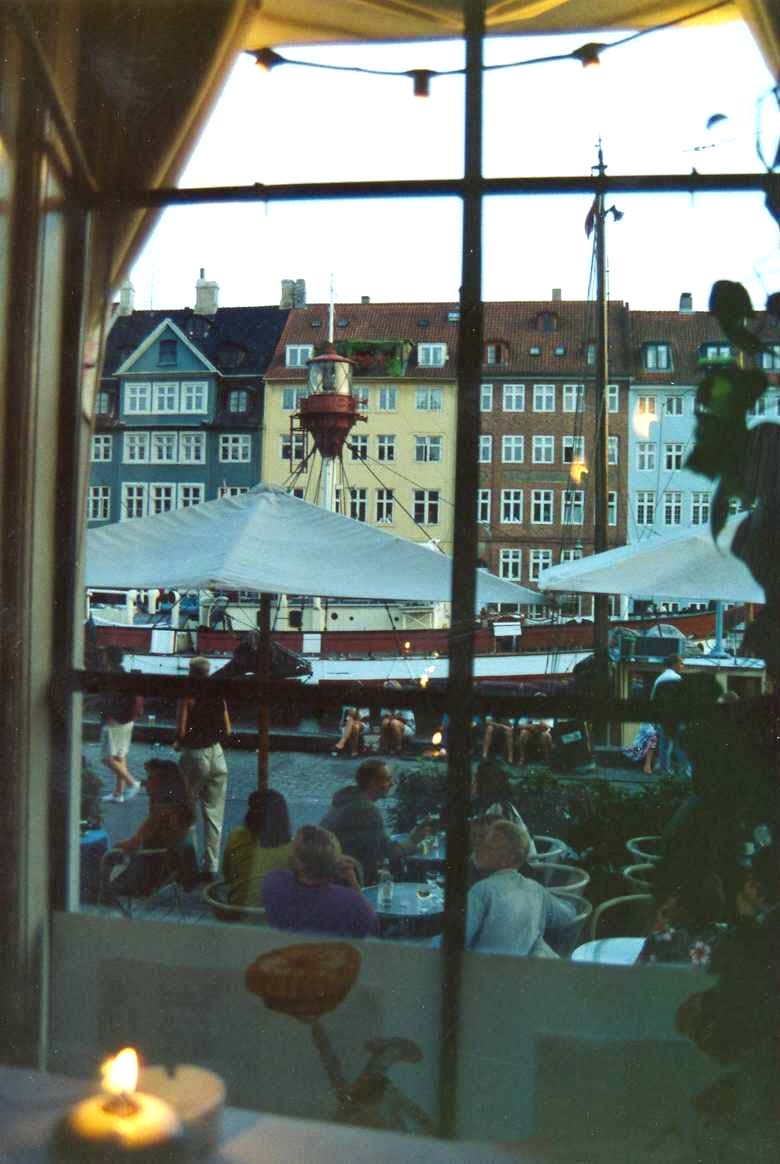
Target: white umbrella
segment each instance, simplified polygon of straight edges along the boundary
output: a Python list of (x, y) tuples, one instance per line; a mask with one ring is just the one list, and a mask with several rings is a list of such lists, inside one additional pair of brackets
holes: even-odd
[(743, 562), (731, 553), (730, 548), (734, 534), (745, 515), (739, 515), (729, 519), (716, 545), (707, 526), (667, 535), (653, 536), (636, 543), (549, 568), (541, 573), (539, 584), (541, 591), (620, 594), (641, 598), (658, 598), (666, 600), (716, 600), (732, 602), (765, 603), (765, 593)]
[[(161, 587), (178, 590), (220, 588), (328, 597), (392, 600), (450, 601), (453, 559), (438, 552), (303, 501), (277, 487), (260, 484), (246, 494), (144, 518), (120, 522), (89, 531), (87, 538), (86, 585), (92, 588)], [(494, 603), (539, 604), (542, 595), (481, 570), (477, 574), (477, 608)]]

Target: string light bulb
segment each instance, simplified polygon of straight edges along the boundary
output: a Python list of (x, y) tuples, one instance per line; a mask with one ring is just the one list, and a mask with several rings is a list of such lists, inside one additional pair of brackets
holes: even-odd
[(269, 72), (278, 65), (286, 63), (285, 58), (270, 47), (266, 47), (256, 50), (251, 50), (251, 55), (254, 56), (256, 64), (265, 72)]
[(430, 96), (430, 81), (432, 76), (436, 75), (436, 71), (427, 69), (414, 69), (406, 71), (406, 75), (412, 79), (413, 83), (413, 93), (416, 98), (426, 98)]

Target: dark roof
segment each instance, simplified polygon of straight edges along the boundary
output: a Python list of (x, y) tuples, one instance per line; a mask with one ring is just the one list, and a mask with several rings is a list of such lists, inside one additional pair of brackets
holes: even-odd
[[(632, 357), (635, 367), (635, 376), (638, 383), (655, 384), (668, 384), (676, 382), (688, 385), (697, 383), (702, 379), (703, 368), (700, 358), (702, 346), (711, 343), (729, 343), (714, 316), (707, 312), (640, 311), (631, 310), (630, 315), (632, 339)], [(672, 354), (672, 371), (647, 371), (642, 366), (642, 347), (653, 343), (669, 343)], [(750, 327), (768, 343), (780, 343), (780, 321), (764, 313), (757, 313)], [(770, 379), (775, 380), (776, 376), (770, 374)]]
[[(514, 375), (533, 376), (537, 374), (584, 377), (588, 341), (595, 340), (597, 325), (595, 304), (585, 301), (485, 302), (483, 331), (485, 344), (501, 343), (506, 356), (500, 365), (483, 365), (483, 374), (487, 379)], [(451, 380), (455, 379), (458, 334), (457, 303), (403, 303), (338, 304), (335, 311), (334, 341), (381, 340), (406, 342), (412, 348), (405, 375), (417, 378)], [(303, 380), (307, 369), (285, 367), (286, 345), (311, 344), (317, 349), (328, 339), (328, 304), (314, 304), (291, 311), (267, 375), (268, 379)], [(610, 358), (613, 375), (628, 375), (628, 314), (626, 304), (610, 303)], [(416, 346), (422, 342), (447, 344), (447, 362), (441, 367), (418, 367)], [(542, 330), (541, 315), (554, 316), (555, 330)], [(540, 348), (538, 356), (529, 354), (532, 347)], [(554, 354), (557, 347), (564, 347), (563, 356)]]
[[(276, 307), (226, 307), (218, 309), (214, 316), (204, 316), (196, 313), (190, 308), (174, 310), (140, 310), (126, 316), (117, 316), (108, 336), (103, 372), (104, 377), (113, 376), (117, 369), (165, 318), (173, 321), (194, 345), (213, 365), (226, 374), (253, 376), (264, 375), (286, 321), (289, 310)], [(236, 365), (235, 358), (243, 353), (245, 357)]]

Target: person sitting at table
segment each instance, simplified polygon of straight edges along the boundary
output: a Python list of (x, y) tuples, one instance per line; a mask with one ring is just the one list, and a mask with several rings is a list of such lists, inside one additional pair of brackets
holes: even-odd
[(260, 905), (262, 884), (269, 871), (276, 869), (290, 869), (292, 846), (288, 807), (284, 795), (270, 788), (251, 792), (244, 823), (230, 832), (223, 856), (223, 877), (228, 886), (228, 902), (233, 905)]
[(716, 873), (708, 872), (694, 878), (665, 898), (658, 912), (653, 930), (646, 939), (637, 958), (637, 963), (688, 963), (700, 969), (708, 969), (714, 950), (728, 928), (719, 924), (724, 911), (724, 894), (720, 878)]
[(401, 756), (405, 742), (414, 736), (416, 728), (415, 714), (412, 710), (399, 708), (393, 709), (381, 708), (380, 751)]
[[(508, 774), (505, 768), (494, 760), (488, 759), (480, 762), (475, 773), (471, 806), (472, 818), (481, 818), (490, 823), (495, 819), (509, 820), (528, 831), (521, 815), (512, 801)], [(529, 859), (536, 858), (537, 852), (533, 837), (529, 834)]]
[(531, 717), (520, 717), (517, 721), (517, 732), (518, 764), (522, 766), (526, 761), (529, 746), (533, 740), (537, 747), (542, 763), (549, 765), (552, 753), (552, 737), (551, 732), (553, 725), (553, 720)]
[[(150, 804), (147, 817), (132, 836), (114, 846), (128, 855), (126, 863), (114, 866), (109, 875), (108, 890), (143, 897), (154, 891), (169, 876), (173, 876), (184, 888), (191, 889), (197, 878), (197, 861), (190, 831), (196, 819), (194, 798), (176, 762), (154, 758), (145, 763), (147, 778), (145, 782)], [(154, 854), (134, 856), (138, 850), (163, 850)]]
[(342, 724), (342, 735), (330, 754), (335, 757), (349, 755), (356, 757), (361, 749), (362, 737), (367, 728), (370, 712), (368, 708), (359, 708), (353, 706), (345, 708)]
[(496, 718), (486, 714), (482, 745), (482, 758), (486, 759), (489, 755), (494, 738), (503, 745), (508, 763), (513, 764), (514, 760), (514, 742), (515, 720), (508, 717)]
[(378, 866), (383, 860), (388, 860), (394, 873), (400, 872), (404, 852), (412, 851), (431, 830), (430, 822), (426, 820), (416, 826), (405, 841), (396, 843), (387, 834), (383, 817), (376, 802), (387, 797), (393, 786), (393, 780), (386, 763), (378, 758), (362, 762), (355, 775), (355, 783), (339, 790), (333, 796), (331, 807), (321, 821), (322, 827), (334, 833), (345, 852), (359, 861), (363, 869), (366, 884), (375, 884)]
[(345, 937), (356, 938), (379, 935), (379, 921), (375, 912), (360, 890), (354, 862), (344, 855), (337, 839), (332, 832), (315, 825), (303, 825), (296, 834), (292, 846), (293, 872), (279, 869), (269, 872), (263, 882), (262, 897), (269, 923), (277, 929), (330, 934)]
[(466, 949), (506, 954), (556, 957), (544, 941), (544, 934), (567, 925), (574, 919), (574, 909), (537, 882), (523, 876), (518, 870), (527, 862), (530, 838), (526, 829), (511, 821), (497, 820), (485, 830), (475, 849), (474, 860), (482, 878), (468, 890), (467, 902)]

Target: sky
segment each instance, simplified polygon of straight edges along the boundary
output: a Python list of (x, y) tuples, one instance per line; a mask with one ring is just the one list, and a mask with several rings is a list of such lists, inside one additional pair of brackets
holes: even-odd
[[(609, 174), (761, 172), (756, 150), (757, 129), (766, 152), (774, 156), (779, 131), (777, 106), (767, 97), (772, 79), (744, 25), (656, 32), (603, 55), (601, 67), (584, 69), (575, 61), (554, 62), (486, 74), (484, 172), (490, 176), (588, 175), (596, 159), (596, 143), (601, 137)], [(384, 200), (361, 202), (231, 205), (177, 208), (165, 212), (131, 274), (138, 309), (191, 307), (200, 267), (219, 284), (221, 306), (278, 304), (282, 278), (305, 278), (309, 302), (327, 302), (332, 273), (337, 301), (456, 301), (460, 282), (460, 207), (457, 199)], [(463, 165), (463, 77), (433, 78), (430, 99), (414, 99), (410, 80), (282, 66), (266, 74), (246, 55), (239, 58), (181, 180), (180, 186), (460, 176)], [(721, 195), (621, 195), (613, 200), (625, 217), (608, 228), (610, 297), (638, 308), (674, 309), (682, 291), (692, 291), (695, 309), (706, 309), (711, 284), (720, 277), (743, 281), (758, 308), (780, 283), (777, 229), (757, 194)], [(589, 196), (487, 198), (484, 213), (483, 299), (492, 300), (547, 299), (555, 286), (567, 300), (591, 296), (592, 241), (584, 233)], [(463, 42), (279, 49), (287, 57), (376, 68), (457, 68), (463, 64)], [(570, 51), (584, 42), (581, 36), (490, 38), (484, 51), (487, 65)], [(608, 33), (586, 39), (615, 40), (626, 34)]]

